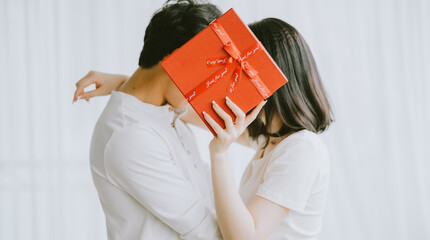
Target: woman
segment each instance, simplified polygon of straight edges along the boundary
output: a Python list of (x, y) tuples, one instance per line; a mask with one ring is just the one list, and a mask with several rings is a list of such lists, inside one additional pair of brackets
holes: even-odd
[[(267, 101), (258, 116), (251, 114), (247, 116), (230, 100), (226, 98), (226, 103), (236, 115), (235, 123), (215, 102), (213, 108), (224, 121), (227, 129), (222, 129), (209, 115), (204, 114), (205, 118), (218, 135), (210, 143), (211, 167), (216, 210), (220, 228), (224, 239), (315, 239), (321, 228), (322, 217), (325, 204), (329, 178), (329, 158), (324, 144), (317, 135), (327, 129), (332, 121), (331, 108), (317, 70), (311, 51), (303, 38), (296, 29), (279, 19), (269, 18), (252, 24), (249, 26), (290, 81), (276, 91)], [(86, 99), (98, 95), (108, 94), (125, 80), (124, 76), (102, 74), (97, 76), (93, 73), (79, 81), (74, 101), (79, 96)], [(228, 148), (235, 140), (257, 148), (256, 154), (245, 171), (241, 182), (240, 189), (236, 190), (227, 154)], [(83, 95), (83, 87), (96, 82), (97, 90)]]

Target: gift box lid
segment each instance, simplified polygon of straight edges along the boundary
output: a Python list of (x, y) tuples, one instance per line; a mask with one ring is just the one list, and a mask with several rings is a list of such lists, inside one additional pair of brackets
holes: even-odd
[(253, 109), (256, 105), (271, 95), (280, 87), (286, 83), (287, 79), (259, 41), (248, 27), (242, 21), (233, 9), (230, 9), (198, 34), (163, 60), (161, 65), (191, 105), (214, 135), (216, 134), (204, 118), (202, 112), (206, 112), (224, 129), (224, 121), (212, 110), (212, 100), (218, 103), (234, 120), (235, 116), (225, 103), (226, 95), (246, 113)]

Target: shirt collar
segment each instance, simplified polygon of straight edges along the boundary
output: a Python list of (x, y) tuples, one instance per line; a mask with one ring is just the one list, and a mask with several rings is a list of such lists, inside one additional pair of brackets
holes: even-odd
[(187, 108), (175, 108), (169, 104), (166, 104), (161, 106), (157, 106), (152, 104), (146, 103), (140, 100), (134, 96), (129, 94), (113, 90), (111, 94), (113, 98), (121, 98), (131, 105), (134, 110), (139, 111), (135, 113), (143, 113), (147, 117), (148, 115), (162, 119), (168, 120), (169, 122), (173, 122), (185, 114)]

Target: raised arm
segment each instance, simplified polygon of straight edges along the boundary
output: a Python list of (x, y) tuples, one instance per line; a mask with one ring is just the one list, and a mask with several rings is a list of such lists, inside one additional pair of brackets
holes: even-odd
[[(73, 102), (76, 102), (77, 100), (84, 99), (87, 101), (91, 98), (98, 96), (103, 96), (108, 95), (114, 90), (118, 89), (122, 84), (128, 80), (129, 76), (117, 74), (112, 74), (94, 71), (89, 71), (87, 75), (86, 75), (76, 83), (76, 88), (73, 99)], [(207, 128), (203, 121), (189, 104), (187, 106), (187, 113), (180, 119), (185, 122), (207, 130)], [(235, 140), (236, 142), (244, 146), (253, 147), (250, 141), (252, 141), (245, 135), (247, 134), (243, 134)], [(84, 89), (92, 84), (95, 84), (96, 88), (95, 90), (84, 92)]]
[[(124, 75), (116, 74), (112, 74), (94, 71), (89, 71), (88, 74), (81, 79), (76, 83), (76, 88), (73, 99), (73, 103), (80, 99), (85, 99), (87, 102), (91, 98), (98, 96), (102, 96), (110, 94), (112, 90), (118, 89), (129, 77)], [(92, 84), (96, 84), (96, 89), (88, 92), (84, 92), (84, 89)]]
[(289, 211), (288, 209), (277, 204), (262, 197), (256, 196), (248, 207), (244, 204), (236, 188), (231, 168), (229, 165), (227, 155), (228, 149), (232, 142), (245, 131), (246, 127), (254, 120), (264, 104), (263, 102), (257, 106), (250, 115), (246, 116), (233, 102), (227, 99), (227, 104), (237, 116), (235, 123), (233, 123), (231, 117), (226, 113), (215, 102), (212, 107), (226, 123), (226, 130), (222, 129), (207, 113), (204, 117), (213, 128), (217, 135), (210, 143), (210, 149), (212, 173), (212, 178), (216, 210), (219, 224), (224, 239), (245, 239), (249, 240), (266, 239), (282, 221)]

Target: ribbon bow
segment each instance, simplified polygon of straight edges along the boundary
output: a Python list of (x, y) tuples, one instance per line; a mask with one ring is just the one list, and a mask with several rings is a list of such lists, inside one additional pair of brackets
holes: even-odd
[(210, 24), (210, 26), (224, 45), (224, 50), (230, 55), (226, 57), (206, 60), (206, 64), (208, 67), (225, 66), (185, 95), (186, 99), (190, 102), (203, 92), (225, 77), (233, 65), (237, 65), (231, 77), (227, 91), (231, 93), (233, 92), (241, 77), (243, 71), (247, 75), (256, 89), (264, 99), (268, 98), (270, 95), (270, 91), (259, 77), (258, 75), (258, 71), (251, 66), (246, 60), (264, 48), (259, 41), (242, 55), (227, 33), (220, 24), (215, 21)]

